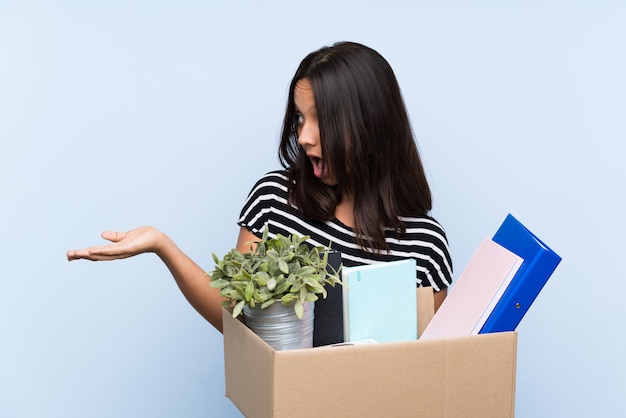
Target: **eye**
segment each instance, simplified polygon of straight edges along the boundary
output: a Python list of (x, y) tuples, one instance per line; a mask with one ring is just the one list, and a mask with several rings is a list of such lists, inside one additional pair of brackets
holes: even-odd
[(296, 112), (295, 116), (294, 117), (294, 122), (295, 124), (298, 128), (302, 126), (304, 122), (304, 118), (300, 112)]
[(300, 112), (296, 112), (294, 116), (294, 128), (296, 135), (299, 135), (301, 130), (304, 123), (304, 118)]

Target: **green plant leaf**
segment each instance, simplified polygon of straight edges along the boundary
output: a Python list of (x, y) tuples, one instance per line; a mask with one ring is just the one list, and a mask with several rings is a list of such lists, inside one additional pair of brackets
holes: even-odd
[(280, 258), (277, 260), (277, 264), (280, 271), (285, 274), (289, 274), (289, 267), (287, 263), (284, 259)]
[(242, 282), (246, 283), (250, 281), (251, 276), (247, 273), (243, 271), (241, 271), (229, 277), (232, 277), (233, 282)]
[(233, 309), (233, 317), (237, 317), (242, 311), (245, 304), (245, 300), (241, 300), (241, 301), (237, 303)]
[(245, 257), (241, 252), (236, 249), (232, 249), (230, 253), (232, 259), (231, 261), (237, 264), (240, 264), (244, 262), (245, 261)]
[(243, 300), (244, 298), (243, 294), (239, 291), (236, 289), (224, 289), (224, 291), (220, 294), (223, 296), (236, 301)]
[(302, 319), (304, 311), (303, 305), (301, 301), (300, 299), (296, 300), (294, 308), (297, 316), (300, 319)]
[(246, 286), (245, 290), (244, 295), (246, 301), (250, 302), (252, 298), (254, 290), (254, 283), (253, 281), (249, 281)]
[(319, 298), (316, 294), (312, 293), (308, 293), (305, 300), (307, 302), (314, 302), (318, 300)]
[(304, 275), (311, 275), (316, 273), (317, 271), (317, 269), (315, 267), (311, 266), (305, 266), (303, 267), (302, 267), (299, 273), (299, 274)]
[(293, 303), (293, 301), (298, 299), (298, 295), (295, 293), (290, 293), (283, 295), (281, 299), (281, 303), (284, 305), (288, 305), (292, 303)]
[(266, 286), (268, 282), (268, 281), (273, 278), (268, 274), (265, 272), (256, 272), (252, 277), (252, 278), (258, 286)]
[(211, 287), (221, 289), (226, 287), (230, 285), (230, 282), (226, 280), (222, 279), (218, 279), (216, 280), (212, 280), (210, 281), (210, 285)]
[(319, 276), (316, 277), (303, 277), (302, 281), (303, 280), (305, 284), (313, 288), (318, 289), (319, 289), (320, 292), (323, 287), (320, 283)]
[(222, 270), (223, 271), (225, 276), (229, 277), (233, 277), (238, 272), (238, 268), (231, 264), (226, 264)]
[(273, 294), (265, 288), (261, 290), (255, 290), (254, 295), (254, 297), (255, 301), (263, 303), (272, 298)]
[(283, 280), (277, 280), (277, 285), (275, 289), (274, 288), (274, 293), (277, 295), (281, 295), (288, 291), (291, 285), (292, 284), (283, 277)]
[(262, 309), (264, 309), (270, 306), (276, 302), (276, 299), (272, 298), (262, 303), (261, 308)]

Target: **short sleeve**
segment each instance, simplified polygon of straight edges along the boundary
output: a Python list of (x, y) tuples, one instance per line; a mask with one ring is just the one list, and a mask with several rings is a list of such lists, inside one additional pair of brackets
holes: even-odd
[(434, 219), (427, 216), (422, 217), (407, 219), (407, 235), (404, 242), (408, 247), (402, 248), (407, 256), (413, 256), (417, 262), (417, 280), (419, 286), (431, 286), (436, 291), (449, 287), (452, 283), (453, 266), (446, 234), (442, 226)]
[(274, 212), (287, 210), (288, 204), (288, 196), (287, 179), (286, 174), (282, 171), (273, 171), (263, 176), (253, 187), (249, 193), (241, 210), (237, 225), (244, 227), (260, 238), (263, 229)]

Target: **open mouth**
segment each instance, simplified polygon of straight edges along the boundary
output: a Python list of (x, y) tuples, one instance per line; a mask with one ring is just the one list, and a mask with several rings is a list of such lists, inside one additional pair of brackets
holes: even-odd
[(325, 177), (324, 176), (324, 169), (322, 159), (318, 157), (313, 156), (309, 156), (314, 172), (314, 175), (319, 178)]

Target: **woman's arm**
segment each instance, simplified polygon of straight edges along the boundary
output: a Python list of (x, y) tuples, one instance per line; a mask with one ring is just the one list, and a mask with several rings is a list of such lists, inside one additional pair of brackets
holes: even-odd
[[(208, 321), (222, 333), (222, 316), (221, 303), (223, 299), (219, 294), (219, 289), (210, 288), (210, 276), (192, 260), (166, 235), (152, 227), (142, 227), (126, 232), (105, 231), (101, 236), (113, 243), (105, 245), (92, 247), (81, 250), (70, 250), (67, 254), (68, 260), (85, 259), (96, 261), (121, 259), (131, 257), (138, 254), (150, 252), (156, 253), (169, 269), (181, 291), (192, 306)], [(259, 240), (246, 229), (241, 227), (237, 243), (237, 249), (243, 252), (249, 251), (251, 242)]]
[(446, 297), (447, 295), (447, 288), (444, 288), (438, 292), (434, 292), (433, 294), (434, 300), (434, 311), (436, 312), (439, 308)]

